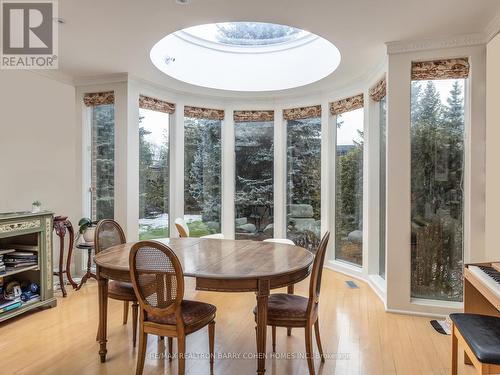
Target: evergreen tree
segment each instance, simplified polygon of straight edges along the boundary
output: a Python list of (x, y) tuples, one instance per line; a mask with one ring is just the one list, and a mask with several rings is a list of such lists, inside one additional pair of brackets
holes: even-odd
[(186, 158), (188, 162), (185, 164), (187, 169), (185, 175), (188, 176), (188, 183), (185, 189), (185, 195), (190, 204), (186, 208), (186, 213), (196, 213), (201, 212), (203, 222), (212, 221), (220, 223), (221, 195), (221, 183), (220, 179), (221, 171), (221, 124), (219, 120), (197, 119), (186, 119), (185, 130), (185, 142), (188, 146), (189, 154)]
[(464, 114), (462, 91), (459, 80), (455, 80), (446, 101), (446, 106), (442, 103), (433, 81), (427, 81), (424, 91), (412, 90), (412, 95), (411, 154), (411, 174), (413, 246), (412, 251), (412, 293), (417, 296), (441, 298), (461, 299), (461, 264), (463, 224), (462, 220), (463, 204), (462, 200), (463, 160), (463, 136)]
[(287, 173), (288, 195), (288, 204), (310, 204), (313, 208), (315, 220), (320, 220), (321, 192), (321, 118), (311, 118), (309, 119), (288, 121), (287, 127), (288, 131), (288, 169)]
[(114, 218), (114, 152), (115, 148), (114, 133), (114, 105), (110, 104), (93, 106), (93, 123), (95, 135), (94, 139), (96, 152), (95, 157), (96, 179), (96, 220), (110, 218)]

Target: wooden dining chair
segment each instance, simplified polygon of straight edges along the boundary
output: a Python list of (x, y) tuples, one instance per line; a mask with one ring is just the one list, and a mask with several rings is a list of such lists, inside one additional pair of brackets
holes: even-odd
[[(295, 245), (295, 243), (291, 240), (284, 238), (270, 238), (268, 239), (264, 239), (263, 242), (277, 243), (291, 245)], [(294, 284), (288, 285), (287, 292), (289, 294), (294, 294)], [(287, 336), (291, 336), (292, 331), (292, 327), (288, 327), (287, 330)]]
[[(108, 290), (108, 298), (123, 301), (123, 324), (127, 324), (128, 316), (129, 303), (132, 303), (133, 344), (133, 346), (136, 346), (138, 311), (138, 302), (134, 292), (132, 284), (127, 282), (117, 281), (109, 281)], [(126, 243), (126, 238), (123, 230), (119, 224), (115, 221), (110, 219), (105, 219), (98, 222), (95, 232), (94, 238), (95, 254), (96, 254), (112, 246)]]
[[(185, 375), (185, 362), (186, 336), (208, 325), (210, 360), (210, 370), (213, 371), (214, 357), (214, 342), (216, 307), (210, 304), (196, 301), (184, 300), (184, 281), (182, 267), (178, 258), (170, 248), (156, 241), (140, 241), (132, 246), (129, 259), (131, 278), (134, 290), (140, 305), (139, 334), (139, 347), (137, 360), (136, 375), (142, 374), (144, 366), (147, 343), (147, 335), (151, 334), (171, 338), (176, 337), (178, 348), (178, 375)], [(172, 357), (171, 346), (169, 348), (170, 359)]]
[(176, 218), (174, 222), (176, 228), (180, 237), (182, 238), (189, 237), (189, 229), (186, 223), (185, 223), (184, 219), (180, 218)]
[[(324, 357), (320, 338), (320, 334), (318, 313), (322, 271), (328, 242), (330, 233), (326, 232), (319, 245), (314, 261), (310, 278), (309, 291), (309, 298), (291, 294), (271, 294), (268, 300), (267, 321), (267, 325), (272, 327), (272, 337), (273, 353), (276, 349), (276, 327), (298, 327), (305, 328), (305, 343), (308, 366), (310, 375), (315, 375), (313, 356), (312, 343), (312, 330), (314, 326), (317, 345), (321, 357), (321, 361), (324, 362)], [(256, 317), (257, 309), (254, 308), (254, 313)]]

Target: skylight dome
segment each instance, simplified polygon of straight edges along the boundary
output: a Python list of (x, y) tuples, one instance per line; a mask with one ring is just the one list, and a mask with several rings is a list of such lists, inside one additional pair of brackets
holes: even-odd
[(166, 36), (153, 47), (150, 53), (150, 57), (154, 65), (162, 72), (174, 78), (194, 85), (216, 89), (236, 91), (271, 91), (288, 89), (306, 85), (322, 79), (335, 71), (340, 62), (340, 52), (332, 43), (310, 32), (290, 26), (257, 22), (226, 22), (195, 26), (181, 30)]
[(262, 46), (278, 44), (296, 40), (311, 33), (289, 26), (257, 22), (228, 22), (226, 23), (221, 23), (201, 25), (188, 28), (181, 31), (190, 35), (206, 41), (228, 45), (241, 46)]

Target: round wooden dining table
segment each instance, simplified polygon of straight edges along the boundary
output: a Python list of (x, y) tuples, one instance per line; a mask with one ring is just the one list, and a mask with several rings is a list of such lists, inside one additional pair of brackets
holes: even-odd
[[(257, 337), (257, 374), (264, 374), (266, 353), (267, 305), (270, 290), (294, 284), (304, 279), (309, 275), (314, 257), (312, 253), (301, 247), (291, 245), (259, 241), (193, 238), (166, 238), (156, 240), (171, 248), (180, 260), (185, 276), (196, 278), (196, 290), (224, 292), (255, 292), (257, 301), (256, 333)], [(107, 351), (107, 306), (108, 280), (131, 281), (129, 269), (129, 254), (133, 243), (126, 243), (103, 250), (94, 257), (97, 268), (99, 308), (99, 353), (101, 362), (105, 362)]]

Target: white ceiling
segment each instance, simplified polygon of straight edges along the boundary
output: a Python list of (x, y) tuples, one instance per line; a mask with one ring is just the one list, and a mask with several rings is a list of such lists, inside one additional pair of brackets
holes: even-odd
[[(84, 78), (117, 73), (125, 73), (178, 91), (228, 96), (228, 92), (224, 92), (192, 86), (169, 77), (157, 70), (150, 61), (149, 54), (153, 45), (166, 35), (180, 29), (201, 24), (230, 21), (256, 21), (283, 24), (307, 30), (333, 42), (340, 50), (342, 60), (337, 70), (328, 77), (307, 86), (278, 93), (273, 91), (272, 96), (297, 94), (296, 90), (301, 90), (301, 94), (326, 91), (345, 86), (370, 73), (383, 62), (386, 51), (385, 42), (427, 39), (482, 32), (488, 24), (500, 11), (500, 1), (496, 0), (283, 0), (193, 0), (187, 5), (179, 5), (173, 0), (59, 0), (59, 15), (66, 21), (60, 28), (60, 71), (77, 80)], [(255, 97), (260, 94), (245, 94)]]

